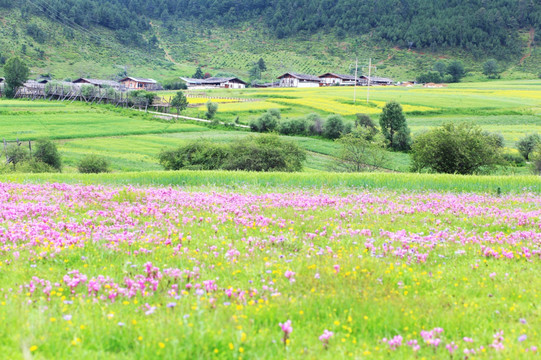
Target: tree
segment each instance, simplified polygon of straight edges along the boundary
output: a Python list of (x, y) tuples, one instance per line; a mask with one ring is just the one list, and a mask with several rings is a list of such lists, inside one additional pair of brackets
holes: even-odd
[(78, 165), (78, 169), (80, 173), (90, 174), (91, 173), (99, 173), (110, 172), (109, 167), (110, 165), (107, 159), (98, 155), (90, 154), (82, 158)]
[(497, 60), (493, 59), (488, 59), (483, 65), (483, 74), (487, 76), (488, 78), (493, 79), (499, 78), (499, 74), (500, 72)]
[(256, 63), (254, 63), (252, 67), (251, 67), (249, 71), (249, 75), (250, 79), (254, 80), (257, 79), (261, 79), (261, 71), (259, 65)]
[(445, 75), (447, 68), (446, 64), (442, 61), (439, 61), (435, 63), (433, 67), (433, 70), (439, 73), (441, 78), (442, 77)]
[(369, 128), (357, 126), (351, 133), (344, 135), (337, 140), (340, 148), (337, 158), (336, 170), (350, 172), (357, 172), (377, 170), (383, 167), (387, 162), (387, 153), (385, 150), (385, 138), (380, 134), (373, 140), (368, 140), (371, 133)]
[(258, 69), (259, 67), (260, 72), (264, 72), (268, 69), (267, 68), (266, 64), (263, 58), (260, 58), (257, 64), (258, 64)]
[(541, 145), (541, 137), (539, 134), (535, 133), (536, 134), (531, 134), (527, 135), (519, 140), (516, 144), (518, 150), (523, 157), (527, 160), (529, 160), (530, 155), (533, 150), (538, 146)]
[(38, 161), (42, 162), (46, 164), (59, 171), (61, 171), (62, 167), (62, 163), (60, 154), (56, 146), (52, 141), (45, 139), (41, 139), (37, 141), (34, 154), (34, 158)]
[(410, 149), (411, 143), (410, 131), (407, 124), (401, 105), (394, 101), (390, 101), (384, 107), (380, 119), (380, 125), (382, 134), (389, 143), (391, 149), (399, 151), (406, 151)]
[(412, 151), (413, 171), (419, 171), (426, 170), (439, 173), (460, 174), (470, 174), (488, 172), (496, 166), (504, 163), (500, 150), (493, 138), (479, 127), (466, 123), (458, 124), (448, 123), (417, 136), (413, 144)]
[(439, 72), (435, 71), (428, 71), (417, 76), (417, 82), (420, 83), (441, 83), (442, 81), (442, 77)]
[(180, 114), (180, 112), (186, 109), (188, 105), (188, 102), (186, 97), (182, 91), (178, 91), (174, 97), (171, 101), (171, 106), (175, 107), (177, 110), (177, 114)]
[(281, 117), (280, 113), (278, 109), (270, 109), (257, 119), (251, 122), (250, 125), (251, 130), (255, 132), (272, 132), (278, 127), (278, 123)]
[(205, 115), (209, 120), (213, 119), (218, 109), (218, 104), (210, 101), (210, 100), (206, 103), (207, 111), (205, 114)]
[(204, 77), (204, 75), (202, 71), (201, 66), (199, 66), (196, 71), (194, 75), (193, 76), (194, 79), (203, 79)]
[(447, 73), (451, 75), (453, 80), (453, 82), (458, 82), (463, 78), (465, 74), (465, 70), (463, 64), (459, 61), (454, 61), (449, 64), (449, 65), (447, 69)]
[(341, 136), (344, 131), (344, 123), (343, 118), (339, 115), (330, 115), (327, 119), (324, 125), (323, 130), (323, 136), (327, 138), (332, 140), (337, 139)]
[(20, 87), (28, 80), (29, 70), (25, 63), (21, 61), (18, 57), (13, 57), (8, 60), (4, 66), (4, 70), (6, 86), (6, 96), (11, 97), (15, 96), (16, 89)]

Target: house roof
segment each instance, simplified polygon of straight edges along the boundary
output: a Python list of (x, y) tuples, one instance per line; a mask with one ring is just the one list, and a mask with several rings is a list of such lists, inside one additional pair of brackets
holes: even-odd
[(355, 81), (355, 76), (351, 75), (340, 74), (332, 73), (325, 73), (327, 74), (320, 75), (319, 78), (330, 77), (330, 76), (342, 79), (343, 80)]
[(288, 72), (278, 77), (278, 79), (281, 79), (286, 76), (289, 75), (300, 80), (309, 81), (320, 82), (321, 80), (318, 76), (303, 74), (296, 73), (292, 72)]
[(0, 78), (0, 83), (4, 82), (5, 80), (5, 78), (1, 77)]
[(92, 79), (84, 78), (81, 78), (74, 80), (73, 83), (88, 83), (97, 86), (101, 86), (105, 85), (113, 87), (117, 87), (121, 85), (118, 82), (110, 80)]
[(360, 77), (366, 79), (368, 79), (370, 78), (370, 81), (373, 82), (394, 82), (394, 80), (389, 78), (377, 77), (373, 76), (371, 77), (364, 75)]
[(137, 82), (142, 83), (156, 84), (158, 82), (152, 79), (140, 78), (130, 77), (126, 77), (122, 79), (118, 82), (124, 82), (130, 80)]
[(189, 84), (200, 85), (209, 84), (207, 85), (225, 83), (231, 81), (237, 81), (245, 85), (247, 84), (247, 83), (240, 79), (236, 77), (229, 77), (225, 78), (219, 77), (212, 77), (205, 79), (199, 79), (187, 78), (181, 77), (181, 79), (185, 81)]

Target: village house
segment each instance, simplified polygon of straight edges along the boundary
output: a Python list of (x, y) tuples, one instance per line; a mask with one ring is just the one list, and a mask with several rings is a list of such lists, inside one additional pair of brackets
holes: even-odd
[(78, 84), (82, 84), (80, 85), (87, 84), (92, 85), (96, 87), (102, 88), (106, 88), (110, 87), (115, 89), (119, 89), (121, 85), (120, 83), (115, 81), (109, 80), (92, 79), (84, 78), (80, 78), (75, 80), (71, 83)]
[(320, 78), (316, 76), (290, 72), (282, 75), (277, 78), (280, 80), (280, 87), (297, 87), (302, 88), (315, 87), (319, 87), (321, 82)]
[(197, 79), (180, 77), (182, 78), (179, 78), (186, 82), (188, 89), (211, 89), (215, 88), (238, 89), (243, 89), (246, 87), (247, 83), (240, 79), (236, 77), (229, 77), (225, 78), (219, 77), (212, 77), (205, 79)]
[(321, 80), (321, 86), (350, 86), (355, 85), (356, 81), (355, 76), (351, 75), (338, 74), (332, 73), (328, 73), (318, 76)]
[(119, 81), (123, 89), (130, 90), (147, 90), (151, 91), (154, 90), (158, 90), (158, 84), (155, 80), (151, 79), (138, 78), (132, 77), (125, 77)]
[(377, 77), (373, 76), (369, 78), (368, 76), (364, 75), (363, 74), (360, 78), (361, 85), (368, 85), (369, 79), (370, 81), (370, 85), (376, 86), (381, 85), (381, 86), (392, 85), (394, 84), (394, 80), (389, 78)]
[(1, 77), (0, 78), (0, 84), (2, 84), (5, 80), (5, 78)]

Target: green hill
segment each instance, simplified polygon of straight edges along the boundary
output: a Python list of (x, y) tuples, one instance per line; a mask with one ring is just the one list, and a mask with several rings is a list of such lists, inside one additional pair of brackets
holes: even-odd
[(371, 57), (377, 65), (377, 74), (403, 80), (413, 79), (419, 72), (430, 70), (435, 62), (459, 59), (465, 63), (471, 79), (481, 77), (482, 62), (488, 58), (496, 58), (504, 71), (503, 77), (508, 79), (537, 77), (541, 71), (541, 51), (537, 46), (541, 32), (541, 5), (532, 2), (504, 0), (487, 2), (475, 0), (464, 2), (413, 0), (352, 1), (304, 0), (300, 1), (240, 0), (213, 1), (161, 0), (138, 1), (134, 0), (0, 0), (0, 62), (12, 55), (22, 56), (31, 66), (35, 75), (50, 74), (59, 79), (83, 76), (112, 78), (126, 72), (132, 75), (152, 77), (162, 81), (182, 75), (192, 75), (198, 65), (211, 74), (234, 73), (246, 78), (254, 62), (263, 57), (269, 70), (262, 74), (262, 80), (273, 80), (280, 72), (293, 71), (317, 74), (323, 72), (350, 72), (356, 54), (363, 68)]

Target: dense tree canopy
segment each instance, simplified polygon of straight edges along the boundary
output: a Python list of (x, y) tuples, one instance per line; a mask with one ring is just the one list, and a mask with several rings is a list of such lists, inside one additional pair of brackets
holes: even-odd
[(336, 29), (336, 33), (356, 35), (371, 33), (373, 37), (388, 41), (393, 44), (404, 47), (439, 49), (446, 48), (461, 48), (479, 56), (487, 53), (500, 59), (520, 51), (517, 30), (534, 28), (541, 31), (541, 3), (530, 0), (377, 0), (220, 0), (58, 0), (36, 1), (41, 10), (23, 0), (8, 1), (0, 0), (0, 7), (10, 7), (16, 5), (24, 13), (43, 11), (61, 21), (71, 20), (81, 26), (98, 25), (118, 31), (119, 37), (128, 42), (142, 30), (148, 29), (151, 18), (169, 22), (175, 19), (196, 20), (201, 23), (230, 26), (245, 21), (263, 22), (280, 38), (299, 33), (309, 34), (322, 30)]

